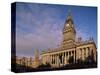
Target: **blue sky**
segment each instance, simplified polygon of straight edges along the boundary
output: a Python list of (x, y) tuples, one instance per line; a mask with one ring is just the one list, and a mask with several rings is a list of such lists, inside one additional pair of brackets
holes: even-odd
[(76, 6), (58, 5), (44, 4), (26, 3), (16, 3), (16, 41), (16, 52), (18, 56), (32, 56), (34, 55), (34, 51), (35, 49), (39, 49), (39, 51), (46, 50), (49, 48), (57, 48), (60, 43), (61, 43), (62, 39), (62, 32), (64, 25), (64, 23), (67, 17), (69, 11), (70, 9), (73, 19), (75, 28), (77, 33), (77, 37), (82, 37), (83, 40), (87, 40), (89, 37), (93, 37), (93, 38), (97, 45), (97, 8), (95, 7), (88, 7)]

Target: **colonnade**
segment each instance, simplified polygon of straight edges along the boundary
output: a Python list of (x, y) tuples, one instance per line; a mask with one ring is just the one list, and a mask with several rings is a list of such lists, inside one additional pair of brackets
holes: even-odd
[(62, 66), (70, 63), (69, 62), (70, 57), (72, 57), (73, 61), (72, 63), (75, 63), (76, 59), (76, 50), (69, 51), (65, 50), (67, 51), (63, 52), (51, 53), (47, 55), (45, 55), (41, 58), (43, 58), (43, 63), (45, 64), (49, 63), (53, 66), (57, 67)]
[(57, 52), (53, 52), (45, 54), (42, 56), (43, 64), (47, 64), (48, 63), (53, 66), (56, 67), (64, 66), (64, 65), (72, 63), (77, 63), (77, 60), (80, 59), (83, 61), (84, 61), (90, 54), (91, 56), (92, 50), (95, 56), (97, 54), (94, 53), (95, 49), (94, 52), (92, 47), (78, 47), (80, 48), (76, 48), (72, 50), (66, 50)]

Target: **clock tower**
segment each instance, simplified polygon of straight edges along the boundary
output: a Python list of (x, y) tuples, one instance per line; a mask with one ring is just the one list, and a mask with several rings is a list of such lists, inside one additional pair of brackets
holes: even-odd
[(63, 32), (63, 46), (67, 46), (72, 45), (75, 41), (76, 36), (76, 32), (74, 27), (74, 23), (70, 12), (69, 12), (66, 20), (64, 25)]

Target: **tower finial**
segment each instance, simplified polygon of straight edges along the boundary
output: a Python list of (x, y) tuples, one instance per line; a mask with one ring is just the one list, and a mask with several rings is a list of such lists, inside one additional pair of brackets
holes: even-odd
[(71, 19), (72, 18), (71, 11), (69, 8), (68, 13), (67, 19)]

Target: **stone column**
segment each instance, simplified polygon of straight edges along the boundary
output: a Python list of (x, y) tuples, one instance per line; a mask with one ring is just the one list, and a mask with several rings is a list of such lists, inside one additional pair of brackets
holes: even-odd
[(52, 65), (53, 63), (53, 53), (52, 55)]
[(63, 62), (63, 53), (61, 53), (61, 60), (62, 62), (60, 63), (62, 66)]
[(76, 60), (80, 59), (79, 58), (79, 49), (77, 49), (76, 52)]
[(50, 63), (52, 66), (52, 53), (50, 56)]
[(54, 64), (54, 55), (52, 55), (52, 61), (53, 63), (51, 64)]
[(53, 53), (52, 55), (52, 65), (53, 63)]
[(54, 53), (54, 65), (56, 65), (56, 57)]
[(48, 63), (48, 54), (46, 57), (46, 63)]
[(43, 56), (43, 64), (45, 64), (45, 56)]
[(66, 51), (65, 53), (64, 63), (66, 66), (67, 62), (67, 60)]
[(75, 62), (75, 58), (76, 60), (75, 55), (76, 57), (75, 51), (77, 50), (74, 50), (74, 64)]
[(51, 54), (50, 56), (50, 66), (51, 64)]
[(55, 55), (53, 55), (53, 63), (55, 66)]
[(58, 57), (57, 61), (58, 59), (58, 66), (60, 66), (59, 54), (58, 53), (57, 59)]
[(59, 67), (59, 55), (57, 53), (57, 67)]
[(96, 52), (96, 48), (94, 47), (93, 47), (94, 59), (96, 63), (97, 59), (96, 56), (97, 56)]
[[(60, 58), (59, 59), (59, 67), (61, 64)], [(60, 56), (61, 54), (59, 52), (59, 56), (60, 57)]]
[(57, 65), (57, 61), (56, 54), (55, 55), (55, 67)]
[(57, 65), (58, 67), (58, 53), (56, 56)]
[(45, 61), (45, 65), (46, 64), (46, 55), (44, 61), (45, 60), (44, 63)]
[(48, 61), (48, 56), (46, 56), (46, 64)]
[(56, 61), (55, 59), (56, 63), (56, 67), (57, 65), (57, 53), (56, 56)]
[(83, 49), (81, 47), (81, 58), (83, 61)]
[(85, 53), (86, 51), (86, 56), (85, 56), (87, 59), (88, 55), (88, 49), (86, 47)]
[(55, 65), (56, 67), (56, 53), (54, 56)]
[(62, 65), (63, 63), (63, 53), (61, 53), (62, 57)]
[(51, 55), (49, 55), (50, 60), (49, 63), (50, 65), (51, 63)]
[(82, 59), (84, 62), (84, 48), (82, 48)]
[(92, 48), (90, 46), (90, 55), (91, 57)]
[(64, 52), (63, 55), (63, 59), (62, 57), (63, 61), (63, 66), (64, 64)]

